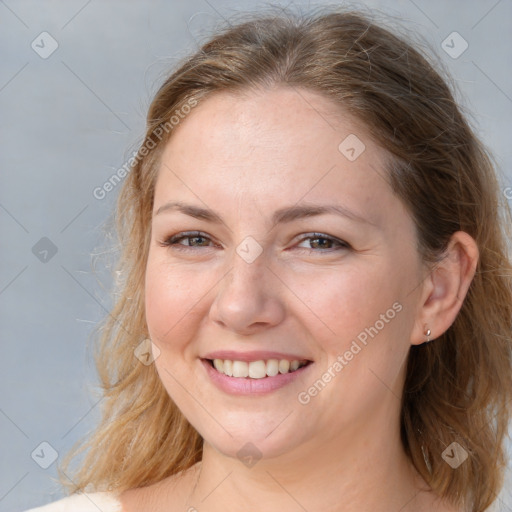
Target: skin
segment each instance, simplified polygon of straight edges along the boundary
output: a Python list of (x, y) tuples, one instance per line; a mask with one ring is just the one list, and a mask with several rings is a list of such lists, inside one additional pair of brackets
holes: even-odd
[[(121, 496), (124, 510), (209, 511), (243, 510), (288, 511), (456, 511), (436, 498), (406, 458), (399, 439), (399, 414), (406, 359), (411, 345), (425, 342), (427, 326), (435, 339), (452, 324), (475, 272), (478, 251), (470, 235), (460, 232), (453, 235), (446, 258), (433, 270), (426, 268), (418, 252), (416, 232), (412, 217), (389, 187), (384, 168), (388, 154), (373, 142), (363, 127), (323, 96), (307, 91), (281, 87), (238, 96), (217, 92), (193, 110), (177, 128), (163, 155), (155, 190), (152, 238), (146, 273), (146, 316), (151, 339), (161, 352), (154, 362), (161, 379), (172, 399), (205, 440), (203, 460), (190, 470), (145, 488), (129, 490)], [(314, 363), (290, 384), (266, 395), (232, 396), (213, 386), (199, 358), (216, 349), (281, 351), (302, 355)], [(326, 372), (364, 329), (374, 325), (397, 302), (402, 308), (318, 393), (305, 405), (296, 398)], [(298, 204), (339, 204), (365, 220), (327, 213), (272, 226), (270, 219), (276, 209)], [(156, 212), (171, 200), (214, 210), (224, 220), (219, 225), (171, 210)], [(365, 143), (365, 151), (354, 161), (349, 161), (337, 147), (351, 133)], [(248, 236), (253, 237), (264, 251), (250, 264), (239, 256), (235, 249)], [(252, 468), (243, 465), (236, 453), (250, 441), (263, 456)], [(181, 239), (176, 247), (162, 244), (169, 236), (188, 231), (201, 231), (206, 238)], [(349, 243), (349, 247), (325, 240), (325, 235)]]

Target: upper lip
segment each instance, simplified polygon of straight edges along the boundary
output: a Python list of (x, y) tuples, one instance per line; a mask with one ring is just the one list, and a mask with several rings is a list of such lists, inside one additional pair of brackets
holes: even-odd
[(202, 358), (207, 359), (216, 359), (238, 361), (244, 361), (249, 362), (261, 360), (266, 360), (273, 359), (294, 361), (292, 360), (305, 361), (310, 361), (312, 360), (296, 354), (283, 353), (274, 351), (258, 351), (240, 352), (232, 350), (220, 350), (208, 353)]

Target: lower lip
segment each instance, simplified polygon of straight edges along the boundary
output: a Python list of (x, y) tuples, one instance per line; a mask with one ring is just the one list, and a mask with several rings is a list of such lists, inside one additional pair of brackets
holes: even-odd
[(208, 360), (201, 359), (201, 362), (204, 366), (209, 377), (216, 386), (223, 391), (231, 394), (240, 395), (265, 394), (278, 389), (303, 376), (312, 364), (312, 362), (290, 373), (281, 374), (271, 377), (267, 377), (259, 379), (231, 377), (219, 372), (212, 366)]

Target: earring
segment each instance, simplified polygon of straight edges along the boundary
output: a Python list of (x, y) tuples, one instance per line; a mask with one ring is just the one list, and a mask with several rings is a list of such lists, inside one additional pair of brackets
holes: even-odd
[(432, 330), (428, 329), (427, 330), (425, 334), (426, 336), (426, 341), (427, 343), (431, 341), (430, 339), (431, 331)]

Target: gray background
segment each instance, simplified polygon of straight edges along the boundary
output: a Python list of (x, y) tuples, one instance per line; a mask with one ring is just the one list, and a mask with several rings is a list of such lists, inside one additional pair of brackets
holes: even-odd
[[(3, 53), (0, 74), (0, 124), (2, 147), (0, 154), (0, 226), (1, 230), (0, 299), (2, 355), (0, 365), (2, 391), (0, 401), (0, 511), (20, 511), (64, 496), (56, 482), (55, 462), (45, 470), (36, 463), (50, 463), (51, 449), (43, 447), (44, 456), (30, 456), (41, 442), (48, 442), (61, 456), (96, 423), (99, 411), (94, 368), (87, 349), (90, 331), (111, 306), (107, 290), (109, 279), (102, 264), (93, 272), (91, 255), (104, 252), (105, 242), (101, 226), (111, 211), (117, 189), (101, 201), (93, 197), (93, 189), (103, 184), (126, 161), (143, 135), (145, 111), (162, 77), (177, 60), (196, 48), (219, 19), (263, 3), (216, 0), (160, 1), (44, 1), (0, 0), (0, 45)], [(511, 162), (512, 70), (512, 0), (436, 1), (353, 1), (355, 7), (377, 8), (404, 20), (403, 25), (427, 38), (440, 60), (455, 79), (462, 104), (472, 113), (472, 122), (497, 159), (504, 193), (512, 184)], [(455, 30), (470, 44), (462, 55), (454, 59), (443, 50), (441, 42)], [(51, 48), (49, 39), (40, 42), (44, 30), (56, 40), (58, 49), (45, 59), (31, 47), (33, 40), (41, 53)], [(500, 497), (499, 510), (512, 511), (510, 474), (507, 487)], [(310, 3), (295, 3), (307, 7)]]

